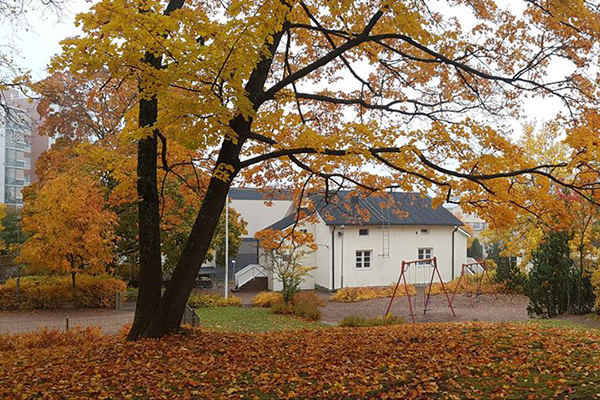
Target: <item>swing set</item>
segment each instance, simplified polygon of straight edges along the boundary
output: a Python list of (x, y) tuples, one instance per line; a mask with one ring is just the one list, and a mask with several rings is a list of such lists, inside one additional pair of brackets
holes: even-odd
[(469, 299), (471, 305), (474, 309), (473, 296), (476, 298), (482, 294), (481, 289), (482, 284), (484, 277), (487, 272), (486, 262), (487, 261), (483, 260), (470, 263), (463, 263), (461, 269), (461, 273), (453, 293), (452, 296), (451, 301), (453, 301), (455, 296), (458, 292), (462, 279), (465, 274), (467, 270), (471, 271), (471, 267), (478, 265), (483, 271), (478, 277), (476, 285), (477, 287), (474, 293), (470, 291), (470, 288), (467, 280), (465, 277), (465, 285), (466, 289), (465, 294)]
[(412, 322), (415, 323), (415, 316), (406, 278), (406, 273), (412, 265), (414, 268), (428, 263), (433, 269), (430, 281), (429, 282), (427, 290), (424, 291), (423, 306), (423, 314), (425, 315), (428, 310), (429, 302), (434, 278), (437, 272), (440, 283), (448, 301), (448, 305), (452, 312), (453, 316), (456, 316), (452, 304), (451, 300), (438, 268), (437, 265), (437, 258), (433, 257), (434, 258), (407, 261), (403, 260), (401, 266), (401, 272), (388, 306), (385, 315), (389, 315), (390, 310), (395, 297), (396, 293), (401, 281), (403, 282), (407, 297)]

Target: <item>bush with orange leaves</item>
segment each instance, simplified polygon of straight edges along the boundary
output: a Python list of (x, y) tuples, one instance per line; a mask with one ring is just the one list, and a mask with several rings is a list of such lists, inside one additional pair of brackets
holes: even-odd
[[(271, 307), (276, 304), (283, 302), (283, 297), (282, 293), (278, 292), (270, 291), (264, 291), (256, 294), (252, 299), (252, 305), (255, 307)], [(304, 291), (297, 293), (294, 297), (294, 302), (307, 302), (319, 307), (325, 307), (325, 301), (320, 298), (315, 292), (311, 291)]]
[(70, 276), (29, 276), (20, 278), (19, 287), (19, 299), (17, 303), (16, 290), (17, 283), (15, 279), (10, 279), (0, 286), (0, 309), (54, 309), (61, 308), (70, 303), (75, 307), (92, 308), (114, 308), (117, 294), (126, 290), (126, 283), (109, 275), (93, 275), (80, 274), (77, 279), (77, 284), (74, 303), (71, 288), (72, 282)]
[[(349, 287), (340, 289), (330, 297), (330, 301), (339, 302), (355, 302), (379, 298), (391, 297), (395, 287), (395, 284), (388, 286), (353, 287)], [(395, 296), (406, 296), (406, 291), (403, 285), (399, 285)], [(414, 295), (417, 293), (416, 288), (412, 285), (408, 285), (409, 294)]]

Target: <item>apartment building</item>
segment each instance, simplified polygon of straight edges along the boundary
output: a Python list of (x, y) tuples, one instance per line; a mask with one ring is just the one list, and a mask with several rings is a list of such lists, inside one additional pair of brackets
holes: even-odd
[(51, 138), (38, 136), (37, 131), (37, 125), (39, 121), (39, 117), (36, 111), (36, 103), (13, 91), (2, 93), (2, 99), (4, 107), (0, 108), (0, 201), (10, 206), (20, 207), (23, 203), (22, 189), (36, 180), (35, 169), (35, 163), (40, 155), (51, 146)]

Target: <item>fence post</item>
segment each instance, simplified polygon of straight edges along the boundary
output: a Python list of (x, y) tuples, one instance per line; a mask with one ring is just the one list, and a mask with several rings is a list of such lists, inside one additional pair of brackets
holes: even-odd
[(66, 332), (70, 331), (69, 330), (69, 318), (67, 315), (66, 320)]
[(121, 292), (117, 292), (116, 295), (115, 306), (116, 310), (121, 310)]
[(18, 272), (16, 282), (16, 300), (17, 306), (19, 302), (20, 290), (20, 276), (19, 269), (17, 270)]

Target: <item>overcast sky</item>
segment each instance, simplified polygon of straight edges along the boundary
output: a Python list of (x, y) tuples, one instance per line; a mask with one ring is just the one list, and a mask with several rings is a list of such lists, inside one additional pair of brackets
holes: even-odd
[(41, 79), (47, 75), (46, 68), (53, 55), (60, 52), (60, 41), (68, 37), (82, 33), (74, 24), (76, 14), (87, 10), (92, 3), (84, 0), (70, 0), (60, 18), (54, 13), (50, 12), (46, 9), (31, 10), (26, 16), (26, 26), (22, 25), (15, 27), (8, 25), (0, 25), (0, 45), (4, 46), (8, 44), (14, 47), (17, 51), (13, 52), (12, 56), (17, 65), (24, 69), (30, 70), (34, 79)]

